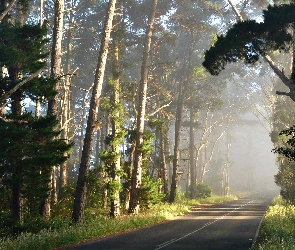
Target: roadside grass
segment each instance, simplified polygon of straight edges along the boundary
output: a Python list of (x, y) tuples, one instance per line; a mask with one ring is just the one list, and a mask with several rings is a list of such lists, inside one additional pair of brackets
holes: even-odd
[(286, 204), (282, 199), (278, 197), (273, 201), (271, 205), (268, 209), (266, 213), (265, 217), (262, 223), (261, 230), (259, 236), (258, 241), (253, 248), (253, 250), (281, 250), (279, 249), (288, 250), (295, 250), (295, 205)]
[(0, 239), (0, 250), (49, 250), (59, 248), (80, 242), (98, 238), (107, 235), (143, 227), (164, 221), (189, 212), (192, 205), (224, 202), (230, 200), (237, 199), (237, 197), (224, 197), (214, 196), (209, 198), (197, 200), (181, 200), (174, 204), (163, 203), (152, 205), (148, 209), (144, 210), (138, 215), (123, 215), (115, 219), (110, 218), (105, 215), (96, 215), (92, 212), (88, 214), (87, 218), (84, 223), (77, 224), (73, 224), (69, 221), (65, 219), (64, 223), (56, 229), (44, 229), (37, 233), (22, 233), (17, 237), (5, 237)]
[(213, 204), (227, 202), (239, 199), (242, 196), (238, 195), (233, 195), (229, 196), (213, 196), (205, 198), (195, 199), (187, 199), (185, 203), (185, 204), (190, 205), (208, 204)]

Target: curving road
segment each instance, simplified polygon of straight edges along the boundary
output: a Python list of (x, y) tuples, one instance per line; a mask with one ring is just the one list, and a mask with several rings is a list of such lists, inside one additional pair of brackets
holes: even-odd
[(166, 249), (180, 249), (217, 250), (243, 250), (250, 249), (254, 240), (257, 236), (259, 227), (266, 210), (271, 201), (275, 195), (270, 194), (266, 195), (261, 194), (241, 199), (233, 202), (200, 208), (194, 207), (192, 212), (187, 215), (179, 217), (173, 220), (145, 228), (117, 235), (105, 237), (92, 242), (85, 243), (65, 249), (82, 250), (112, 250), (116, 249), (120, 250), (151, 249), (155, 250)]

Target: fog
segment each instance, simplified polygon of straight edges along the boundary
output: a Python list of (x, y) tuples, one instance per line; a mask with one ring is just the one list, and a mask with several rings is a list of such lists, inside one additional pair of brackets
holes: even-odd
[(231, 138), (232, 136), (232, 144), (230, 150), (230, 185), (233, 190), (258, 191), (269, 189), (279, 189), (278, 187), (274, 182), (274, 176), (278, 171), (276, 164), (277, 155), (270, 151), (274, 148), (268, 132), (265, 127), (260, 124), (257, 118), (253, 114), (249, 113), (242, 118), (250, 121), (257, 122), (257, 124), (252, 126), (247, 125), (237, 126), (232, 129)]
[[(267, 124), (262, 124), (260, 119), (249, 112), (240, 116), (239, 122), (229, 128), (220, 141), (218, 141), (218, 145), (214, 151), (213, 158), (206, 168), (205, 174), (204, 183), (210, 185), (213, 189), (213, 193), (219, 195), (223, 195), (225, 186), (229, 186), (229, 194), (234, 194), (242, 192), (257, 192), (261, 191), (274, 190), (279, 193), (279, 188), (274, 181), (274, 176), (278, 171), (276, 161), (277, 155), (272, 152), (274, 146), (270, 138)], [(190, 174), (188, 170), (189, 166), (189, 160), (188, 149), (184, 149), (189, 137), (184, 134), (188, 131), (184, 130), (183, 132), (185, 138), (182, 147), (179, 165), (179, 178), (180, 188), (183, 193), (189, 192), (190, 178)], [(205, 162), (199, 159), (197, 168), (200, 175), (200, 169)], [(229, 153), (227, 153), (227, 145), (229, 142)], [(226, 184), (227, 173), (229, 184)], [(213, 144), (210, 141), (208, 148)], [(226, 169), (227, 163), (229, 167), (227, 172)], [(196, 144), (198, 144), (198, 139), (196, 138)]]

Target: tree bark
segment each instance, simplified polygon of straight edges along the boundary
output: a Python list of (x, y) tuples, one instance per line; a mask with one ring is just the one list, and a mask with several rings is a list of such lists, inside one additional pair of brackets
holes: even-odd
[(172, 179), (170, 191), (169, 201), (170, 203), (174, 203), (176, 198), (177, 192), (178, 182), (178, 175), (179, 159), (180, 139), (181, 135), (182, 119), (182, 114), (184, 103), (185, 89), (184, 91), (183, 85), (182, 87), (180, 82), (179, 84), (179, 95), (177, 105), (176, 117), (175, 124), (175, 136), (174, 155), (173, 162)]
[(90, 105), (89, 113), (84, 141), (81, 161), (80, 165), (78, 178), (75, 195), (72, 218), (74, 222), (82, 222), (84, 219), (84, 215), (85, 205), (87, 190), (87, 177), (89, 170), (92, 151), (92, 147), (94, 139), (94, 135), (95, 125), (97, 121), (98, 113), (98, 108), (100, 99), (103, 80), (108, 51), (110, 34), (112, 29), (112, 24), (115, 8), (116, 0), (110, 0), (108, 6), (105, 22), (100, 50), (93, 88), (93, 90)]
[(190, 158), (190, 195), (193, 200), (196, 196), (196, 176), (195, 159), (194, 155), (195, 145), (194, 139), (195, 135), (195, 128), (194, 130), (195, 122), (195, 113), (192, 107), (190, 109), (190, 139), (189, 143), (190, 143), (189, 149), (190, 153), (189, 152)]
[(163, 186), (164, 194), (168, 197), (169, 190), (168, 183), (168, 173), (166, 159), (165, 141), (165, 133), (162, 128), (162, 130), (160, 132), (160, 152), (161, 166), (162, 176)]
[(139, 192), (141, 184), (142, 172), (142, 164), (143, 156), (142, 151), (139, 149), (143, 142), (143, 137), (145, 117), (145, 113), (147, 92), (148, 79), (149, 65), (149, 60), (151, 45), (153, 31), (155, 19), (156, 11), (158, 0), (152, 0), (151, 5), (151, 12), (149, 16), (144, 48), (143, 59), (141, 69), (141, 78), (140, 82), (138, 100), (139, 102), (137, 115), (136, 140), (135, 156), (134, 163), (134, 167), (132, 175), (132, 180), (130, 199), (129, 209), (129, 213), (137, 214), (139, 210)]
[[(53, 36), (51, 56), (51, 77), (58, 78), (61, 74), (61, 65), (62, 49), (61, 45), (62, 41), (63, 21), (64, 11), (64, 0), (56, 0), (54, 6), (54, 19)], [(52, 186), (52, 182), (48, 183), (49, 189), (48, 196), (45, 200), (41, 202), (40, 210), (40, 214), (44, 217), (48, 219), (50, 217), (51, 211), (50, 205), (51, 205)], [(49, 114), (57, 116), (58, 112), (58, 95), (54, 95), (56, 96), (50, 100), (49, 99), (48, 105), (47, 114)], [(58, 83), (56, 83), (54, 87), (55, 90), (58, 91)], [(53, 172), (53, 165), (52, 170)]]
[[(61, 135), (61, 139), (67, 141), (69, 140), (68, 136), (69, 124), (68, 119), (69, 121), (70, 105), (70, 96), (71, 72), (71, 68), (72, 46), (72, 31), (71, 33), (72, 26), (73, 14), (71, 11), (70, 16), (68, 31), (67, 44), (66, 65), (66, 76), (64, 89), (64, 93), (62, 105), (62, 114), (61, 112), (62, 119), (61, 121), (63, 129)], [(64, 187), (67, 185), (68, 179), (68, 163), (66, 160), (60, 167), (60, 192), (62, 192)], [(66, 155), (67, 157), (67, 153), (65, 153)]]
[[(57, 78), (61, 76), (61, 68), (62, 46), (62, 34), (63, 28), (64, 6), (64, 0), (56, 0), (54, 6), (54, 16), (53, 39), (52, 43), (51, 60), (51, 77)], [(57, 115), (58, 111), (58, 98), (57, 94), (54, 98), (49, 101), (48, 105), (48, 109), (47, 113), (50, 114)], [(55, 85), (55, 90), (58, 90), (58, 84)]]
[[(114, 108), (111, 119), (112, 133), (114, 139), (118, 136), (121, 129), (121, 123), (119, 119), (120, 115), (120, 111), (117, 107), (120, 101), (120, 79), (119, 56), (119, 50), (118, 31), (117, 29), (119, 21), (118, 14), (115, 18), (115, 25), (113, 43), (113, 94), (112, 99)], [(116, 217), (120, 215), (120, 194), (118, 188), (113, 195), (113, 199), (111, 200), (110, 213), (110, 217)], [(120, 177), (117, 172), (121, 169), (121, 157), (117, 157), (112, 164), (112, 180), (120, 184)], [(112, 145), (112, 150), (115, 155), (120, 155), (120, 144), (116, 143)]]

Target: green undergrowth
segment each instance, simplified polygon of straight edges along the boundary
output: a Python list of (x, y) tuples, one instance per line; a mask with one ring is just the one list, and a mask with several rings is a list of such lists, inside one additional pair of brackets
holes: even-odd
[(240, 195), (222, 196), (216, 196), (214, 195), (210, 197), (198, 199), (187, 199), (186, 202), (187, 205), (191, 205), (208, 204), (213, 204), (227, 202), (235, 200), (247, 195), (244, 195), (240, 194)]
[(106, 216), (92, 216), (92, 218), (88, 218), (84, 223), (76, 224), (68, 224), (56, 230), (42, 230), (38, 233), (35, 234), (31, 233), (23, 233), (16, 238), (9, 238), (9, 237), (0, 239), (0, 250), (15, 250), (19, 249), (24, 250), (47, 250), (61, 247), (77, 243), (85, 240), (94, 239), (106, 235), (146, 226), (160, 222), (188, 212), (189, 210), (189, 206), (181, 204), (160, 204), (158, 205), (151, 206), (151, 208), (141, 212), (139, 215), (124, 215), (114, 219), (112, 219)]
[(253, 250), (295, 250), (295, 206), (293, 205), (287, 204), (279, 198), (276, 198), (268, 209), (264, 219), (262, 225), (258, 241)]

